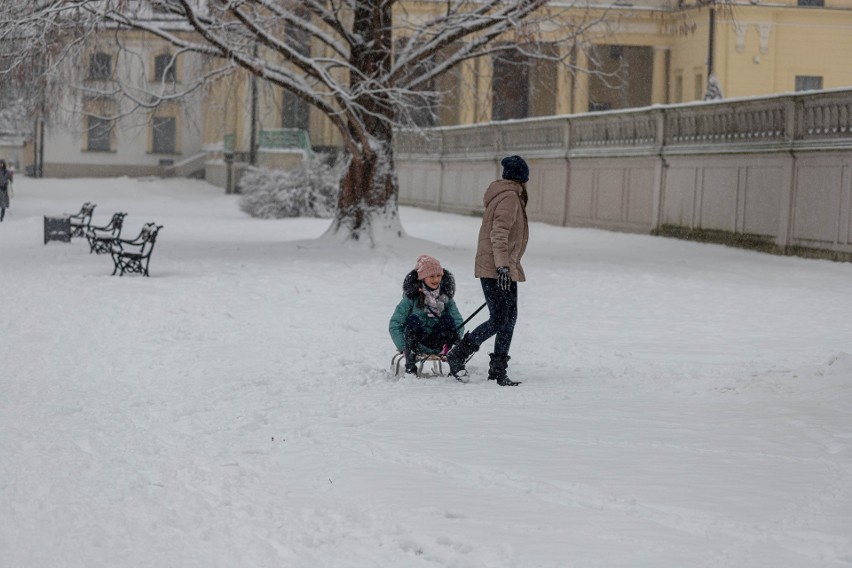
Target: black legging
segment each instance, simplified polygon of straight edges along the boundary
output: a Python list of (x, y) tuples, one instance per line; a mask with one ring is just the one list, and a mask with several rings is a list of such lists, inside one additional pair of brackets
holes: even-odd
[(504, 292), (500, 290), (496, 279), (488, 278), (480, 278), (481, 284), (489, 312), (489, 319), (471, 332), (469, 338), (472, 343), (478, 347), (485, 341), (496, 334), (494, 349), (495, 354), (507, 355), (511, 344), (518, 312), (517, 307), (517, 282), (512, 282), (509, 290)]

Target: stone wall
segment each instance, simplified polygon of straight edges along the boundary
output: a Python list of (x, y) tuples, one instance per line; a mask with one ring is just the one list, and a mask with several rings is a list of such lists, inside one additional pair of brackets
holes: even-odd
[(587, 114), (398, 133), (396, 153), (401, 203), (466, 214), (480, 214), (483, 189), (500, 175), (500, 158), (510, 154), (521, 154), (531, 166), (529, 215), (532, 220), (561, 225), (669, 235), (722, 242), (776, 252), (852, 259), (852, 90), (837, 90), (756, 98), (653, 107), (628, 111)]

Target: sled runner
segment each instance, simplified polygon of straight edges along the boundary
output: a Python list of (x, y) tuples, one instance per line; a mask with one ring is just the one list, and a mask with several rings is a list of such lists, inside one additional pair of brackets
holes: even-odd
[[(447, 377), (449, 373), (449, 367), (445, 354), (419, 354), (417, 357), (417, 378)], [(402, 377), (405, 373), (405, 357), (403, 353), (396, 353), (392, 359), (390, 372), (397, 378)]]

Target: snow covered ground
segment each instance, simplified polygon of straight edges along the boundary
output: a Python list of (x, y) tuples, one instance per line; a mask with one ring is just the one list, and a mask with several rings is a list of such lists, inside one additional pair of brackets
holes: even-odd
[[(410, 237), (369, 250), (318, 241), (329, 221), (310, 219), (260, 221), (240, 213), (233, 198), (202, 182), (185, 180), (34, 180), (21, 177), (0, 236), (0, 559), (2, 568), (185, 567), (852, 567), (852, 264), (782, 257), (675, 240), (533, 224), (509, 375), (525, 384), (505, 389), (485, 380), (490, 343), (472, 360), (470, 385), (444, 379), (395, 379), (387, 372), (393, 350), (386, 323), (401, 294), (401, 280), (421, 252), (436, 256), (457, 275), (459, 305), (465, 317), (483, 302), (471, 265), (479, 219), (404, 208), (400, 214)], [(102, 224), (116, 211), (127, 211), (126, 233), (134, 236), (147, 220), (164, 224), (151, 265), (152, 277), (113, 277), (110, 258), (90, 254), (84, 241), (42, 244), (42, 215), (77, 211), (88, 200), (98, 203), (94, 220)]]

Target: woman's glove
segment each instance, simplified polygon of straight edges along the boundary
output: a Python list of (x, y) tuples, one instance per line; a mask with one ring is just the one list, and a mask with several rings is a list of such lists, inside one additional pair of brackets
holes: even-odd
[(498, 287), (501, 291), (506, 292), (510, 290), (511, 285), (512, 281), (510, 275), (510, 271), (509, 267), (503, 266), (497, 268), (498, 278), (497, 276)]

